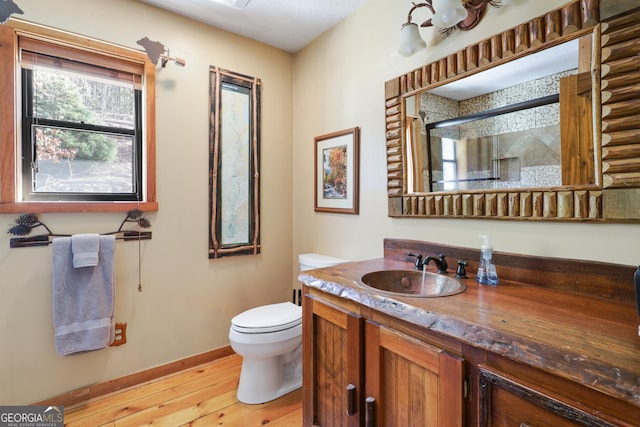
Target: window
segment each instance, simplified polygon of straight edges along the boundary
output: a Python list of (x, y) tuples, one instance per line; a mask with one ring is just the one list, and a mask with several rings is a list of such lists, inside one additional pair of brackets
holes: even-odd
[(135, 84), (138, 75), (110, 76), (109, 70), (84, 64), (80, 65), (56, 58), (21, 50), (22, 82), (22, 199), (42, 201), (49, 200), (142, 200), (141, 177), (142, 132), (139, 119), (142, 115), (141, 104), (141, 88)]
[(0, 164), (0, 212), (126, 211), (135, 206), (145, 210), (158, 210), (155, 195), (155, 67), (144, 53), (40, 27), (15, 20), (0, 28), (0, 95), (11, 95), (0, 100), (0, 111), (9, 111), (9, 115), (0, 114), (0, 129), (11, 129), (0, 134), (0, 150), (3, 154)]
[(456, 164), (457, 163), (456, 156), (456, 141), (448, 138), (442, 138), (441, 145), (442, 143), (442, 177), (444, 188), (444, 190), (455, 190), (456, 186), (455, 181), (457, 177)]

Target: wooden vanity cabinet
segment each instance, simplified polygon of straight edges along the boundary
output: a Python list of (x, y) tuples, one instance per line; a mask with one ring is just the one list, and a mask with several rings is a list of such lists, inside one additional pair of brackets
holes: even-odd
[[(373, 312), (357, 303), (308, 288), (304, 298), (303, 319), (303, 425), (329, 427), (412, 427), (563, 427), (567, 426), (640, 427), (640, 408), (566, 379), (560, 378), (522, 363), (465, 345), (458, 348), (450, 342), (419, 331), (403, 321)], [(465, 397), (465, 383), (470, 395)]]
[(413, 263), (407, 261), (407, 253), (445, 253), (453, 259), (475, 260), (479, 258), (479, 250), (408, 240), (385, 239), (385, 258), (345, 264), (301, 276), (305, 297), (303, 314), (304, 382), (304, 426), (405, 427), (415, 425), (422, 427), (530, 427), (597, 426), (640, 427), (640, 343), (637, 336), (637, 316), (632, 281), (637, 267), (596, 262), (495, 253), (494, 258), (500, 267), (501, 287), (484, 289), (467, 280), (467, 291), (454, 297), (431, 300), (387, 297), (371, 293), (360, 286), (357, 281), (367, 272), (413, 268)]
[(489, 355), (487, 363), (478, 364), (479, 402), (478, 427), (559, 427), (578, 426), (601, 427), (637, 427), (640, 423), (640, 409), (575, 383), (547, 374), (536, 369), (515, 362)]
[(305, 295), (303, 301), (303, 425), (308, 427), (312, 426), (333, 427), (354, 427), (361, 426), (360, 415), (364, 400), (362, 396), (363, 378), (363, 320), (361, 316), (337, 306), (323, 302), (314, 296)]
[(402, 426), (414, 426), (463, 427), (463, 404), (464, 360), (441, 349), (389, 328), (367, 320), (365, 327), (365, 379), (366, 383), (365, 427)]
[[(522, 382), (499, 373), (485, 367), (480, 367), (481, 408), (480, 421), (480, 427), (501, 426), (536, 427), (562, 427), (588, 425), (593, 426), (599, 425), (611, 426), (607, 423), (596, 423), (595, 417), (591, 417), (571, 406), (549, 396), (542, 391), (528, 387)], [(578, 421), (586, 421), (591, 418), (590, 422), (586, 424)]]
[(446, 351), (371, 320), (366, 320), (357, 312), (357, 306), (352, 311), (323, 300), (316, 295), (306, 294), (304, 300), (303, 317), (303, 426), (345, 426), (376, 427), (393, 426), (412, 427), (463, 427), (463, 382), (464, 360)]

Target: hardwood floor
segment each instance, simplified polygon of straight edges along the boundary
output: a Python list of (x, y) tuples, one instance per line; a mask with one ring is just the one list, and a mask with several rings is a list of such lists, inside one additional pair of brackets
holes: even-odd
[(247, 405), (237, 401), (236, 394), (242, 359), (237, 355), (231, 355), (203, 365), (82, 403), (72, 407), (65, 408), (65, 425), (86, 427), (163, 426), (170, 427), (193, 426), (247, 426), (300, 427), (302, 423), (302, 394), (300, 389), (273, 401), (257, 405)]

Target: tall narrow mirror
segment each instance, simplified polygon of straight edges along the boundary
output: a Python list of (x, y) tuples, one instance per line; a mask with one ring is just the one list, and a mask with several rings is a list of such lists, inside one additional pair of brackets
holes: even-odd
[(209, 209), (209, 258), (217, 258), (233, 255), (247, 255), (260, 253), (260, 228), (259, 216), (260, 208), (259, 175), (260, 119), (260, 79), (239, 74), (212, 66), (210, 70), (210, 100)]

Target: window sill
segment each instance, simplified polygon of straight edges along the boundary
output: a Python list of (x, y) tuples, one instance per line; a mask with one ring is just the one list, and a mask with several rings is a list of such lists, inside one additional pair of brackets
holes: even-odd
[(44, 202), (25, 202), (23, 203), (0, 203), (0, 213), (14, 213), (18, 214), (29, 213), (65, 213), (88, 212), (127, 212), (133, 209), (139, 209), (144, 212), (154, 212), (158, 210), (158, 202), (60, 202), (56, 203)]

